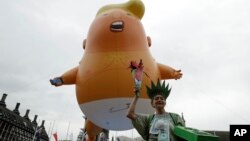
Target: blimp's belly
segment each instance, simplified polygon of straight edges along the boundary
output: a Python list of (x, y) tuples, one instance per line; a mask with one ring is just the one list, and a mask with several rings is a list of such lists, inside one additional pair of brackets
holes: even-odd
[[(128, 108), (132, 100), (131, 96), (129, 99), (129, 97), (127, 98), (115, 98), (93, 101), (79, 105), (82, 111), (89, 120), (100, 127), (111, 130), (116, 130), (118, 131), (131, 129), (133, 128), (130, 120), (126, 116)], [(153, 113), (153, 108), (151, 107), (150, 100), (148, 99), (140, 98), (138, 102), (136, 108), (136, 112), (139, 113)]]

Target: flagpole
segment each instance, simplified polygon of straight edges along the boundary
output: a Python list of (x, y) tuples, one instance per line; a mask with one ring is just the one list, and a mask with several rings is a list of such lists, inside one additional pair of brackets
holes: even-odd
[(48, 133), (49, 136), (51, 128), (52, 124), (52, 121), (50, 121)]
[(37, 126), (36, 126), (34, 134), (32, 141), (36, 140), (35, 139), (35, 136), (37, 131), (38, 125), (39, 127), (39, 121), (41, 120), (38, 120)]
[(35, 136), (37, 131), (38, 125), (37, 125), (35, 129), (34, 135), (32, 141), (36, 140), (35, 139)]
[(71, 131), (70, 137), (70, 141), (73, 141), (73, 132)]
[(50, 135), (49, 140), (50, 140), (52, 135), (55, 122), (55, 121), (54, 119), (52, 126)]
[(66, 140), (67, 140), (69, 128), (70, 126), (70, 121), (69, 123), (66, 136)]

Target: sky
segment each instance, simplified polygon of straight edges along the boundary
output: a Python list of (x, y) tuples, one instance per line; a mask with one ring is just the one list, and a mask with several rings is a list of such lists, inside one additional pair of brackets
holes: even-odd
[[(152, 43), (150, 51), (156, 61), (183, 71), (183, 77), (179, 80), (168, 80), (172, 88), (171, 94), (168, 99), (166, 110), (180, 114), (183, 113), (188, 127), (204, 130), (218, 130), (229, 131), (229, 124), (250, 124), (250, 94), (250, 67), (249, 63), (250, 45), (250, 1), (244, 0), (143, 0), (146, 10), (142, 21), (146, 34), (151, 37)], [(83, 55), (82, 42), (86, 37), (90, 26), (99, 8), (107, 4), (126, 2), (126, 0), (95, 0), (89, 1), (76, 0), (0, 0), (0, 93), (8, 93), (6, 101), (7, 108), (14, 109), (17, 102), (21, 103), (19, 110), (23, 117), (27, 108), (31, 110), (29, 116), (33, 121), (34, 115), (38, 115), (38, 122), (45, 120), (46, 130), (50, 133), (58, 132), (59, 139), (69, 138), (68, 134), (72, 134), (75, 140), (84, 123), (83, 116), (76, 99), (74, 85), (56, 88), (50, 85), (49, 79), (60, 75), (70, 68), (77, 66)], [(111, 135), (139, 136), (134, 130), (116, 132), (112, 130)]]

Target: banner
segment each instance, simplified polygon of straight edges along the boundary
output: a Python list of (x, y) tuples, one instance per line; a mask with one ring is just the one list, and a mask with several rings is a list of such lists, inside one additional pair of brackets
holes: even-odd
[(58, 140), (57, 132), (53, 134), (55, 141), (59, 141)]

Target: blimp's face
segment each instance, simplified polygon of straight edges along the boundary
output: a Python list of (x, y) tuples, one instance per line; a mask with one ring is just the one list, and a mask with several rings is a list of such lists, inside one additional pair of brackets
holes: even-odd
[[(133, 96), (134, 81), (131, 73), (128, 67), (131, 61), (142, 59), (148, 74), (153, 74), (149, 71), (148, 67), (152, 68), (156, 65), (152, 65), (152, 57), (149, 55), (147, 38), (140, 20), (127, 11), (117, 9), (104, 12), (96, 17), (91, 26), (86, 41), (84, 55), (79, 66), (76, 83), (77, 100), (83, 113), (95, 124), (103, 128), (113, 130), (125, 130), (133, 128), (130, 121), (126, 116), (127, 110)], [(143, 88), (141, 98), (138, 103), (137, 108), (138, 112), (149, 113), (153, 112), (153, 109), (150, 104), (150, 100), (146, 96), (145, 88)], [(143, 86), (150, 84), (150, 79), (143, 77)], [(151, 76), (151, 79), (158, 79), (155, 77)]]
[(118, 49), (124, 51), (130, 51), (135, 49), (135, 48), (131, 48), (132, 44), (136, 44), (138, 47), (136, 48), (137, 50), (141, 47), (147, 47), (147, 38), (145, 34), (144, 29), (142, 25), (140, 20), (131, 13), (130, 12), (118, 9), (114, 9), (102, 13), (98, 15), (91, 25), (87, 38), (85, 49), (86, 52), (90, 51), (90, 52), (98, 50), (99, 51), (112, 51), (116, 49)]

